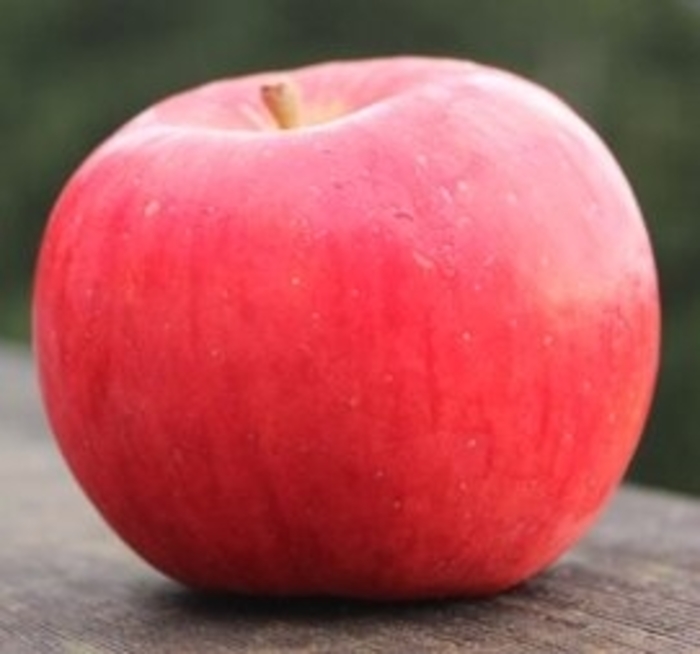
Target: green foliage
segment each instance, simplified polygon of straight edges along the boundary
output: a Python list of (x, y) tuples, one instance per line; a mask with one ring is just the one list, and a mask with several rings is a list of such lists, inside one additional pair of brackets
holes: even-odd
[(0, 14), (0, 337), (28, 337), (28, 292), (38, 244), (51, 205), (65, 178), (96, 143), (137, 111), (163, 95), (215, 78), (258, 69), (288, 67), (316, 60), (406, 52), (452, 55), (493, 63), (532, 77), (567, 98), (608, 140), (635, 186), (655, 243), (662, 282), (665, 334), (661, 382), (648, 434), (634, 470), (637, 479), (700, 492), (700, 478), (691, 462), (700, 460), (700, 441), (694, 435), (700, 418), (700, 348), (693, 347), (700, 329), (700, 297), (696, 280), (700, 274), (700, 194), (698, 152), (700, 148), (700, 0), (589, 0), (585, 2), (460, 0), (357, 0), (348, 3), (329, 0), (201, 0), (195, 4), (181, 0), (62, 0), (2, 0)]

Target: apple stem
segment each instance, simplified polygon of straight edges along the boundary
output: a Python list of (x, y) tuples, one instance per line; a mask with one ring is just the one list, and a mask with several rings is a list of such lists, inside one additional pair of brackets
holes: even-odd
[(300, 106), (300, 102), (298, 90), (289, 82), (284, 81), (272, 84), (266, 84), (262, 86), (260, 92), (263, 103), (272, 116), (277, 126), (281, 129), (292, 129), (301, 125)]

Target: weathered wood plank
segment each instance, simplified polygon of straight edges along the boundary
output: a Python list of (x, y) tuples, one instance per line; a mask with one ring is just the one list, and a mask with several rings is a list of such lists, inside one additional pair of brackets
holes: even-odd
[(397, 605), (324, 600), (280, 601), (204, 596), (184, 590), (148, 569), (105, 528), (76, 487), (49, 438), (42, 418), (27, 352), (0, 349), (0, 641), (0, 652), (11, 654), (63, 653), (67, 654), (191, 652), (481, 652), (486, 653), (639, 652), (700, 653), (700, 502), (675, 495), (629, 487), (621, 491), (594, 532), (558, 565), (529, 584), (493, 600), (434, 602)]

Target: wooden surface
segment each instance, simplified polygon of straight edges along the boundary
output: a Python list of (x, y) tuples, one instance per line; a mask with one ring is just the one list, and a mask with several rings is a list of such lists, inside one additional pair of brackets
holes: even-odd
[(487, 602), (457, 601), (391, 605), (321, 600), (271, 601), (202, 596), (183, 589), (156, 574), (129, 552), (104, 526), (73, 483), (46, 433), (27, 352), (0, 346), (0, 650), (1, 654), (45, 654), (250, 652), (480, 652), (487, 653), (700, 652), (700, 503), (683, 497), (634, 488), (621, 490), (604, 518), (586, 540), (554, 568), (522, 588)]

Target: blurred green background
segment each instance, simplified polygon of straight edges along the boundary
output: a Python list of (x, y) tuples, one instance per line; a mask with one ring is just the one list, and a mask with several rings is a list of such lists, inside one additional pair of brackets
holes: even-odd
[(665, 331), (660, 385), (647, 433), (631, 474), (639, 481), (700, 493), (700, 349), (700, 149), (700, 0), (509, 0), (357, 0), (338, 2), (331, 0), (167, 0), (2, 0), (0, 7), (0, 339), (29, 339), (28, 300), (36, 251), (49, 209), (63, 182), (89, 150), (122, 122), (163, 95), (215, 78), (261, 69), (293, 66), (318, 60), (408, 52), (459, 56), (506, 67), (534, 79), (559, 93), (595, 126), (616, 153), (637, 192), (654, 242), (661, 276)]

